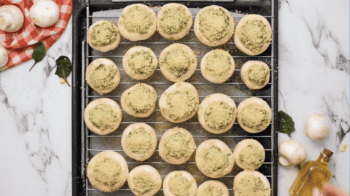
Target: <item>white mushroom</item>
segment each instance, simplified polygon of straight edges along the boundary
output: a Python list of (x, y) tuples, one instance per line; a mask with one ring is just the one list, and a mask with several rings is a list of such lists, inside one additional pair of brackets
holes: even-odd
[(330, 131), (327, 118), (323, 114), (313, 113), (310, 118), (308, 118), (304, 127), (305, 134), (311, 139), (317, 141), (325, 139), (328, 135)]
[(307, 154), (303, 146), (300, 145), (297, 141), (293, 140), (286, 140), (279, 144), (279, 161), (281, 165), (285, 166), (296, 165), (301, 163), (304, 162), (307, 156)]
[(58, 7), (56, 3), (50, 0), (37, 0), (34, 5), (30, 8), (30, 16), (35, 25), (39, 26), (40, 27), (48, 27), (53, 25), (56, 24), (59, 18), (59, 11)]
[(1, 7), (0, 8), (0, 28), (2, 31), (9, 32), (15, 32), (22, 28), (24, 22), (24, 18), (23, 14), (19, 8), (13, 5), (6, 5)]
[(38, 3), (40, 1), (53, 1), (51, 0), (34, 0), (34, 4)]
[(0, 68), (4, 67), (7, 63), (8, 61), (8, 52), (4, 47), (0, 46)]

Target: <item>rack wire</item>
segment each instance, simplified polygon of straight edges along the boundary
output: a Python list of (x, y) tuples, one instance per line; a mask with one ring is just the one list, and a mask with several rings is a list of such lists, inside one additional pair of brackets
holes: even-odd
[[(263, 55), (255, 57), (248, 56), (240, 52), (231, 41), (224, 45), (216, 48), (221, 48), (229, 51), (236, 62), (236, 66), (235, 73), (229, 81), (222, 84), (214, 84), (207, 81), (201, 76), (200, 69), (197, 67), (195, 74), (188, 81), (196, 87), (201, 100), (210, 94), (219, 92), (224, 93), (234, 99), (237, 105), (246, 98), (251, 97), (259, 97), (265, 100), (270, 106), (273, 112), (271, 125), (263, 132), (256, 134), (249, 134), (242, 130), (236, 121), (234, 127), (226, 133), (219, 135), (214, 135), (207, 132), (200, 126), (196, 116), (189, 120), (183, 123), (175, 124), (167, 121), (162, 118), (158, 107), (155, 111), (149, 118), (143, 119), (138, 119), (130, 116), (123, 111), (123, 120), (118, 130), (111, 134), (104, 136), (96, 135), (89, 131), (85, 125), (83, 116), (81, 120), (82, 127), (81, 134), (84, 139), (82, 142), (82, 168), (86, 168), (91, 158), (98, 153), (107, 150), (111, 150), (121, 153), (127, 161), (130, 171), (136, 166), (145, 164), (154, 166), (164, 178), (168, 172), (175, 170), (186, 170), (193, 174), (197, 182), (198, 186), (203, 182), (210, 179), (206, 177), (195, 167), (194, 154), (187, 163), (178, 166), (170, 165), (163, 161), (159, 156), (158, 149), (152, 157), (144, 162), (138, 162), (127, 157), (123, 151), (120, 144), (120, 138), (125, 127), (133, 123), (140, 122), (144, 122), (150, 125), (156, 130), (158, 141), (165, 130), (177, 126), (182, 127), (192, 132), (194, 138), (197, 146), (203, 141), (214, 138), (222, 140), (233, 150), (235, 145), (240, 141), (244, 139), (251, 138), (258, 140), (265, 148), (266, 158), (263, 165), (259, 170), (270, 180), (272, 195), (276, 187), (274, 181), (276, 171), (274, 167), (275, 143), (275, 136), (274, 129), (276, 110), (274, 103), (275, 95), (274, 85), (275, 80), (274, 53), (274, 39), (272, 39), (271, 46)], [(121, 65), (121, 60), (126, 50), (135, 45), (140, 45), (152, 48), (158, 56), (161, 50), (173, 43), (180, 43), (185, 44), (201, 54), (197, 55), (198, 65), (204, 54), (213, 48), (205, 47), (196, 39), (192, 28), (185, 41), (179, 41), (175, 42), (163, 39), (157, 32), (149, 41), (133, 42), (122, 39), (116, 51), (108, 53), (101, 53), (90, 48), (86, 39), (82, 43), (82, 86), (81, 91), (82, 95), (81, 99), (83, 107), (80, 114), (84, 114), (84, 109), (89, 102), (96, 99), (104, 97), (114, 99), (120, 106), (120, 98), (123, 91), (138, 83), (129, 78), (125, 73)], [(87, 84), (85, 80), (85, 71), (87, 67), (93, 60), (98, 58), (108, 58), (115, 61), (121, 73), (121, 81), (117, 89), (106, 95), (101, 96), (92, 90)], [(245, 86), (240, 77), (240, 65), (249, 60), (260, 60), (266, 62), (270, 67), (270, 81), (264, 89), (255, 91), (250, 90)], [(162, 92), (172, 84), (163, 77), (159, 69), (157, 69), (154, 75), (157, 75), (143, 82), (152, 85), (156, 90), (159, 98)], [(116, 22), (119, 16), (95, 16), (91, 15), (89, 5), (86, 8), (86, 30), (88, 30), (91, 24), (96, 21), (104, 19)], [(225, 183), (232, 195), (233, 193), (233, 179), (240, 169), (236, 166), (232, 172), (219, 180)], [(93, 187), (87, 179), (86, 173), (83, 169), (81, 173), (85, 180), (85, 187), (86, 195), (112, 195), (102, 193)], [(270, 21), (272, 29), (274, 30), (274, 1), (271, 1), (271, 15), (264, 16)], [(126, 184), (114, 194), (133, 195)], [(234, 15), (236, 25), (243, 15)], [(162, 191), (159, 191), (157, 195), (163, 195)]]

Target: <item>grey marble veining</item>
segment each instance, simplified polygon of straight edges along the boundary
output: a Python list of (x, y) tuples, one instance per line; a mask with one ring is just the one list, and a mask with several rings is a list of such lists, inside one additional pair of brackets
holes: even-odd
[[(349, 52), (349, 1), (345, 0), (334, 1), (320, 0), (280, 0), (279, 29), (279, 108), (289, 113), (295, 121), (296, 132), (292, 134), (291, 138), (299, 141), (307, 150), (309, 160), (316, 159), (325, 146), (335, 152), (330, 166), (334, 175), (332, 181), (342, 187), (349, 187), (349, 149), (344, 152), (340, 152), (340, 148), (343, 143), (349, 143), (350, 122), (349, 113), (349, 77), (350, 73)], [(55, 74), (55, 59), (62, 55), (71, 56), (72, 48), (71, 22), (68, 29), (55, 45), (49, 51), (44, 60), (28, 73), (33, 61), (28, 62), (0, 74), (0, 119), (1, 129), (0, 146), (2, 153), (0, 164), (0, 195), (42, 196), (47, 195), (71, 195), (71, 88), (64, 84), (60, 84), (58, 78)], [(324, 141), (318, 142), (311, 141), (303, 132), (303, 126), (308, 116), (315, 111), (325, 115), (330, 119), (331, 133)], [(279, 166), (279, 195), (288, 195), (288, 190), (298, 171), (296, 167), (286, 167)], [(289, 137), (284, 134), (278, 134), (281, 142)]]
[(29, 69), (33, 62), (33, 60), (0, 74), (0, 119), (2, 136), (0, 140), (2, 152), (1, 171), (0, 181), (2, 185), (0, 191), (0, 195), (71, 195), (71, 189), (71, 88), (66, 85), (61, 85), (58, 78), (54, 73), (56, 69), (55, 61), (59, 56), (64, 55), (71, 57), (72, 48), (71, 43), (72, 39), (70, 22), (68, 29), (55, 45), (48, 51), (46, 56), (42, 62), (37, 64), (35, 68), (29, 73)]
[[(349, 151), (344, 152), (340, 152), (340, 148), (343, 143), (349, 143), (350, 120), (349, 115), (349, 71), (350, 67), (349, 58), (349, 1), (332, 2), (328, 1), (300, 1), (280, 0), (279, 41), (279, 108), (289, 113), (294, 118), (296, 131), (292, 133), (291, 138), (297, 140), (304, 146), (307, 151), (309, 160), (313, 160), (317, 158), (324, 147), (328, 148), (334, 152), (330, 167), (333, 173), (332, 182), (342, 187), (347, 188), (349, 184)], [(316, 112), (327, 116), (329, 120), (331, 132), (325, 140), (318, 142), (312, 141), (304, 134), (303, 129), (306, 119), (310, 114)], [(286, 168), (279, 166), (279, 195), (288, 195), (288, 190), (298, 171), (297, 167), (290, 167)], [(288, 138), (286, 134), (279, 134), (279, 138), (280, 142)]]

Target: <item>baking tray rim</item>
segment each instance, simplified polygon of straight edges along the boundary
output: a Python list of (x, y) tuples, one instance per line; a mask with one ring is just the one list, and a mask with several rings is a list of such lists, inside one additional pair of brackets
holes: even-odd
[[(85, 179), (82, 174), (85, 170), (82, 166), (82, 140), (85, 135), (80, 132), (82, 124), (81, 119), (82, 114), (78, 112), (82, 111), (81, 98), (81, 74), (79, 74), (81, 70), (81, 59), (79, 55), (81, 52), (81, 40), (79, 28), (84, 28), (84, 26), (79, 26), (79, 22), (85, 22), (78, 19), (85, 14), (86, 18), (86, 10), (87, 6), (85, 0), (78, 0), (74, 2), (73, 9), (73, 22), (72, 29), (73, 27), (72, 37), (73, 35), (72, 44), (73, 48), (72, 59), (73, 64), (72, 81), (72, 154), (72, 195), (85, 195)], [(274, 76), (271, 80), (274, 80), (274, 84), (273, 88), (275, 89), (272, 96), (274, 97), (272, 101), (274, 105), (273, 113), (275, 113), (274, 118), (274, 141), (273, 151), (274, 153), (272, 158), (274, 163), (272, 165), (274, 172), (273, 188), (274, 186), (273, 195), (277, 196), (278, 190), (277, 184), (278, 178), (278, 131), (278, 10), (279, 0), (270, 0), (274, 2), (273, 12), (274, 18), (273, 22), (274, 28), (273, 36), (274, 42), (274, 49), (270, 53), (274, 56), (273, 60), (274, 66), (273, 68)], [(200, 3), (224, 4), (229, 2), (201, 1), (194, 1), (190, 3), (202, 2)], [(123, 1), (122, 3), (128, 4), (133, 3), (138, 3), (135, 1)], [(166, 0), (164, 1), (159, 1), (156, 3), (170, 3)], [(174, 2), (184, 3), (184, 1), (171, 1)], [(112, 5), (119, 2), (111, 2)], [(137, 1), (141, 3), (146, 1)], [(151, 1), (149, 2), (153, 3), (156, 1)]]

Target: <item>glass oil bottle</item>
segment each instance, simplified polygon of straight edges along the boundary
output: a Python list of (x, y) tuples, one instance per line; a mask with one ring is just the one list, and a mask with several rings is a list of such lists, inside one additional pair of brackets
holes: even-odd
[(308, 161), (301, 165), (301, 169), (298, 174), (291, 187), (289, 190), (289, 194), (292, 196), (312, 196), (313, 189), (317, 187), (321, 190), (326, 182), (330, 181), (332, 177), (332, 174), (328, 166), (330, 160), (333, 152), (325, 148), (317, 160), (313, 161)]

